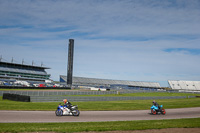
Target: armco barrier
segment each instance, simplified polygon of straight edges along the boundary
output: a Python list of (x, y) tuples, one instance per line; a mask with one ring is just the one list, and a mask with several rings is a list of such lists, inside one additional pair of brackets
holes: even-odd
[[(130, 93), (145, 92), (143, 93), (148, 92), (152, 92), (150, 89), (150, 91), (144, 90), (121, 90), (105, 91), (80, 91), (82, 90), (78, 91), (74, 90), (66, 91), (68, 90), (58, 91), (54, 90), (54, 91), (49, 90), (43, 91), (36, 91), (38, 90), (30, 91), (32, 90), (28, 91), (24, 90), (25, 91), (21, 90), (16, 91), (14, 90), (7, 90), (5, 91), (0, 91), (0, 96), (2, 96), (4, 92), (5, 93), (9, 93), (22, 95), (33, 96), (48, 96), (65, 95), (98, 95), (115, 94), (123, 94)], [(152, 91), (154, 92), (156, 91)]]
[(49, 91), (51, 90), (45, 91), (24, 91), (26, 90), (22, 91), (18, 91), (9, 90), (5, 91), (0, 91), (0, 96), (2, 96), (4, 92), (5, 93), (9, 93), (21, 95), (34, 96), (49, 96), (64, 95), (97, 95), (112, 94), (117, 94), (116, 91)]
[[(71, 91), (65, 90), (45, 90), (47, 91), (33, 90), (34, 91), (30, 90), (0, 90), (0, 96), (3, 96), (4, 93), (9, 93), (21, 95), (30, 96), (65, 96), (69, 95), (67, 96), (76, 95), (98, 95), (115, 94), (119, 94), (136, 93), (140, 92), (144, 93), (153, 92), (175, 93), (179, 93), (181, 92), (175, 91), (160, 91), (144, 90), (120, 90), (104, 91), (86, 91), (78, 90), (80, 91), (74, 90), (69, 90)], [(195, 92), (193, 93), (200, 94), (200, 92)], [(184, 93), (188, 93), (190, 92), (186, 92)]]
[(30, 96), (19, 95), (17, 94), (4, 93), (3, 95), (3, 99), (6, 99), (16, 101), (29, 102), (30, 102)]
[(162, 96), (148, 97), (133, 97), (129, 96), (125, 97), (105, 97), (101, 96), (97, 97), (93, 96), (88, 97), (86, 96), (31, 96), (31, 102), (62, 102), (62, 100), (67, 98), (68, 100), (72, 102), (87, 101), (113, 101), (130, 100), (147, 100), (164, 99), (177, 99), (192, 98), (196, 96), (188, 96), (190, 97), (184, 96), (168, 96), (160, 97)]

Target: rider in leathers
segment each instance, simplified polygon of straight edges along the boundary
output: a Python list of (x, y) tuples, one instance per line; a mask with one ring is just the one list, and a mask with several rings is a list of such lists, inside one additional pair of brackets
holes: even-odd
[(158, 103), (154, 100), (153, 103), (154, 106), (158, 107), (159, 110), (161, 110), (161, 109)]
[(64, 102), (64, 106), (71, 110), (71, 108), (72, 104), (66, 99), (64, 99), (63, 102)]

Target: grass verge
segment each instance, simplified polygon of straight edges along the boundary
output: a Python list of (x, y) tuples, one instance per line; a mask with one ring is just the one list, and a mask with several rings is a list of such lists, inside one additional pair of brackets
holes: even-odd
[(137, 130), (155, 129), (172, 128), (200, 128), (200, 118), (193, 118), (189, 119), (182, 119), (162, 120), (152, 120), (126, 121), (106, 122), (85, 122), (65, 123), (0, 123), (0, 132), (77, 132), (88, 131), (116, 131)]
[[(80, 111), (99, 110), (143, 110), (150, 109), (150, 108), (152, 104), (152, 100), (131, 100), (127, 101), (101, 101), (81, 102), (72, 102), (72, 104), (77, 105), (78, 105)], [(0, 110), (45, 110), (54, 111), (60, 102), (21, 102), (5, 100), (2, 100), (2, 97), (0, 97)], [(200, 98), (188, 98), (184, 99), (162, 99), (156, 100), (158, 103), (164, 105), (164, 108), (168, 109), (175, 108), (179, 108), (196, 107), (200, 107)]]

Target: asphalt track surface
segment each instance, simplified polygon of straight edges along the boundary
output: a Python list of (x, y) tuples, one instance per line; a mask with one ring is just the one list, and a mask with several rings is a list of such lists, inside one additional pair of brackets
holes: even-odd
[(123, 111), (80, 111), (80, 116), (77, 117), (73, 116), (57, 116), (55, 115), (55, 111), (5, 111), (7, 110), (0, 111), (0, 123), (27, 123), (41, 123), (62, 122), (91, 122), (112, 121), (121, 121), (142, 120), (152, 120), (167, 119), (171, 119), (192, 118), (200, 118), (200, 107), (195, 107), (197, 108), (190, 108), (170, 109), (166, 109), (166, 115), (161, 115), (163, 114), (157, 115), (152, 115), (150, 114), (150, 110), (143, 110)]

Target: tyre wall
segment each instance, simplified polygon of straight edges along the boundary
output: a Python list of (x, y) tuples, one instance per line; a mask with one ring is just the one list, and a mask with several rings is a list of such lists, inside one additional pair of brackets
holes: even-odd
[(9, 100), (18, 101), (26, 102), (30, 102), (30, 96), (19, 95), (17, 94), (4, 93), (3, 96), (3, 101), (5, 99)]

